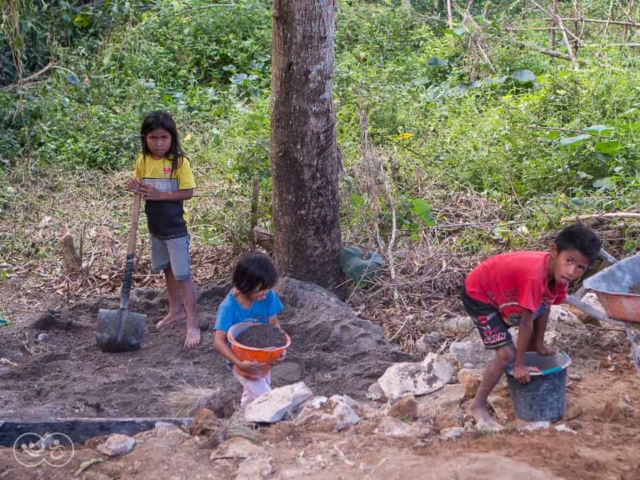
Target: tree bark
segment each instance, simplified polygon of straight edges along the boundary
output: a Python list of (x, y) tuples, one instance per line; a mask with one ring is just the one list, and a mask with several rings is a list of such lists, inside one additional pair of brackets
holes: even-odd
[(341, 167), (336, 138), (333, 94), (335, 12), (336, 6), (334, 0), (273, 0), (271, 135), (271, 171), (273, 180), (275, 256), (280, 273), (300, 280), (313, 282), (330, 289), (335, 289), (341, 282), (340, 256), (341, 250), (341, 235), (339, 217), (339, 192), (338, 179)]

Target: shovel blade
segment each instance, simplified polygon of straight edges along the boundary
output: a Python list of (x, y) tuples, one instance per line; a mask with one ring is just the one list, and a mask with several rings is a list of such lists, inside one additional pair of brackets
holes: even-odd
[[(144, 335), (146, 320), (146, 315), (120, 310), (112, 310), (100, 309), (98, 315), (98, 320), (96, 337), (96, 341), (99, 347), (103, 352), (114, 353), (134, 351), (139, 349)], [(121, 322), (122, 324), (122, 331), (120, 339), (118, 339), (118, 329)]]

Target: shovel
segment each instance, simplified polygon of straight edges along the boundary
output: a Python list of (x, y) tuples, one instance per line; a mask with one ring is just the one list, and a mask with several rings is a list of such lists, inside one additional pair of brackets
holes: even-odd
[(146, 315), (129, 312), (128, 307), (131, 289), (137, 231), (138, 227), (141, 196), (135, 192), (132, 212), (125, 271), (121, 293), (120, 310), (112, 310), (100, 309), (98, 315), (98, 323), (96, 337), (97, 344), (103, 352), (115, 353), (119, 352), (134, 351), (139, 349), (144, 333), (146, 322)]

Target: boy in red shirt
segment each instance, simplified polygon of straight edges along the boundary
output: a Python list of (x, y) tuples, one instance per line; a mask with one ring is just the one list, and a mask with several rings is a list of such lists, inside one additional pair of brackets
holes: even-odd
[[(491, 257), (483, 262), (468, 275), (462, 290), (462, 298), (465, 309), (474, 320), (486, 349), (495, 349), (496, 357), (487, 367), (475, 398), (468, 410), (475, 418), (478, 426), (500, 428), (490, 415), (486, 406), (487, 398), (509, 365), (515, 361), (514, 376), (520, 383), (529, 383), (530, 373), (536, 367), (527, 367), (524, 362), (526, 351), (535, 351), (541, 355), (554, 355), (556, 351), (544, 345), (544, 337), (551, 304), (561, 304), (566, 298), (569, 284), (583, 275), (591, 263), (598, 257), (601, 247), (600, 239), (594, 232), (583, 225), (577, 223), (562, 230), (548, 252), (534, 252), (528, 251), (502, 254)], [(513, 326), (519, 326), (517, 346), (513, 341), (508, 329)]]

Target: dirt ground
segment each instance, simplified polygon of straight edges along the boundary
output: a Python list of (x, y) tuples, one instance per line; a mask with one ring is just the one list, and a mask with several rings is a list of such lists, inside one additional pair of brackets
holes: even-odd
[[(491, 436), (468, 430), (459, 439), (446, 441), (438, 438), (442, 428), (465, 425), (464, 415), (418, 419), (423, 434), (409, 438), (391, 438), (374, 432), (385, 406), (373, 403), (374, 415), (364, 413), (360, 424), (339, 433), (322, 431), (286, 421), (260, 430), (261, 467), (271, 478), (348, 479), (524, 479), (637, 480), (640, 476), (640, 383), (624, 349), (604, 349), (595, 344), (573, 358), (572, 372), (582, 376), (569, 381), (567, 388), (567, 418), (563, 422), (574, 432), (560, 432), (553, 429), (525, 433), (518, 429), (506, 389), (498, 393), (507, 429)], [(232, 410), (241, 390), (213, 349), (210, 330), (203, 332), (203, 344), (193, 352), (181, 349), (185, 326), (179, 324), (158, 333), (151, 325), (162, 317), (166, 306), (163, 296), (151, 289), (136, 290), (130, 309), (148, 315), (148, 328), (141, 351), (121, 354), (104, 354), (95, 346), (95, 321), (99, 308), (117, 308), (117, 297), (81, 302), (69, 309), (57, 308), (34, 317), (24, 316), (18, 325), (0, 329), (0, 355), (18, 366), (0, 365), (1, 419), (31, 419), (58, 417), (130, 417), (177, 416), (180, 412), (166, 400), (169, 392), (179, 391), (186, 385), (218, 390), (216, 408)], [(311, 286), (286, 279), (277, 290), (286, 306), (281, 322), (293, 341), (285, 363), (274, 372), (274, 387), (302, 379), (317, 394), (348, 394), (363, 402), (367, 387), (380, 376), (391, 363), (412, 359), (385, 343), (379, 328), (354, 316), (349, 308)], [(250, 461), (209, 446), (204, 438), (177, 431), (153, 430), (136, 436), (137, 444), (130, 454), (109, 460), (95, 449), (98, 440), (77, 446), (71, 461), (61, 469), (42, 465), (28, 469), (17, 463), (11, 448), (0, 449), (0, 479), (153, 479), (260, 478), (259, 472), (248, 468)], [(213, 323), (217, 306), (228, 290), (228, 285), (209, 285), (197, 288), (201, 323)], [(73, 476), (83, 461), (104, 458), (77, 477)], [(41, 332), (50, 335), (46, 344), (34, 340)]]
[[(615, 358), (618, 367), (613, 373), (606, 369), (585, 375), (581, 382), (572, 382), (568, 390), (569, 406), (579, 405), (583, 412), (578, 418), (567, 423), (576, 433), (557, 432), (553, 429), (525, 433), (513, 428), (487, 436), (468, 431), (460, 439), (448, 441), (439, 440), (436, 433), (418, 438), (395, 439), (373, 433), (377, 419), (366, 419), (355, 427), (339, 433), (316, 431), (287, 422), (263, 429), (260, 444), (268, 460), (272, 478), (400, 479), (404, 478), (502, 480), (519, 478), (537, 480), (565, 479), (588, 480), (635, 480), (640, 478), (640, 418), (637, 409), (640, 404), (640, 391), (633, 367), (620, 358)], [(207, 447), (203, 437), (193, 437), (181, 432), (165, 433), (156, 430), (136, 435), (138, 443), (130, 454), (91, 466), (79, 479), (154, 479), (250, 478), (241, 475), (243, 459), (225, 455), (221, 445), (217, 450)], [(11, 449), (0, 449), (0, 479), (69, 479), (84, 461), (105, 457), (90, 446), (78, 446), (72, 461), (62, 468), (43, 467), (21, 468), (14, 459)], [(513, 411), (508, 409), (509, 418), (513, 419)]]
[[(226, 416), (233, 412), (234, 404), (239, 403), (241, 389), (213, 347), (212, 328), (217, 307), (231, 287), (225, 284), (198, 287), (198, 313), (201, 324), (209, 327), (203, 334), (201, 346), (193, 350), (181, 349), (186, 329), (182, 323), (158, 332), (152, 325), (165, 315), (166, 301), (162, 292), (150, 289), (135, 289), (129, 309), (147, 316), (147, 329), (142, 348), (135, 352), (115, 354), (101, 352), (96, 346), (95, 327), (99, 308), (118, 309), (118, 297), (113, 297), (79, 302), (69, 309), (49, 310), (12, 327), (0, 329), (0, 355), (18, 366), (0, 364), (0, 400), (3, 418), (22, 419), (85, 417), (161, 417), (186, 415), (166, 401), (168, 393), (183, 390), (186, 386), (217, 390), (216, 405)], [(283, 280), (278, 290), (286, 308), (281, 316), (281, 325), (293, 340), (286, 361), (276, 366), (272, 373), (274, 387), (303, 380), (317, 394), (347, 394), (361, 399), (369, 385), (378, 379), (392, 362), (411, 358), (384, 343), (381, 329), (359, 319), (346, 307), (329, 296), (314, 297), (313, 288), (299, 287), (298, 282)], [(37, 342), (37, 336), (44, 333), (49, 336), (48, 342)]]

